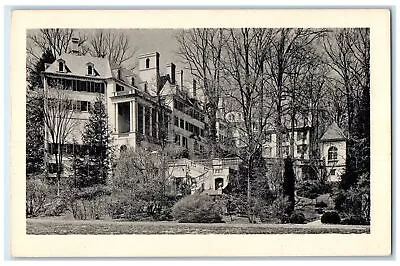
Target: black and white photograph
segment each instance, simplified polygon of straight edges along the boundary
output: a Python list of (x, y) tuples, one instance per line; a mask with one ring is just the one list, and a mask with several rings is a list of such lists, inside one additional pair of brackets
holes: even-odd
[(373, 174), (371, 168), (371, 94), (372, 88), (371, 75), (371, 27), (233, 27), (217, 26), (212, 27), (126, 28), (40, 27), (27, 29), (25, 37), (26, 92), (25, 97), (25, 165), (17, 166), (25, 169), (25, 232), (27, 236), (46, 235), (278, 235), (371, 235), (372, 207), (371, 178), (385, 178)]

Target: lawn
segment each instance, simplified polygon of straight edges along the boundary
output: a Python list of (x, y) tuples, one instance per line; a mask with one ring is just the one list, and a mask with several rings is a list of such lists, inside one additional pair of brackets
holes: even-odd
[(361, 234), (370, 232), (369, 226), (330, 225), (315, 225), (305, 224), (301, 225), (283, 224), (226, 224), (222, 223), (214, 224), (194, 224), (170, 222), (139, 222), (117, 221), (103, 221), (101, 220), (95, 221), (63, 220), (49, 219), (27, 219), (27, 234), (33, 234), (37, 235), (46, 234), (64, 235), (69, 234), (86, 234), (103, 235), (126, 234), (318, 234), (322, 233), (337, 234)]

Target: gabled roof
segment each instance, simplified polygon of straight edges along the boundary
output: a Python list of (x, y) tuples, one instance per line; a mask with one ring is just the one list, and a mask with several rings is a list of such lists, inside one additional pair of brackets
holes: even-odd
[(346, 137), (343, 132), (335, 122), (333, 122), (327, 129), (321, 138), (320, 141), (324, 141), (341, 140), (346, 140)]
[(112, 76), (111, 68), (108, 59), (104, 58), (95, 57), (87, 55), (63, 54), (56, 59), (45, 71), (45, 73), (54, 73), (59, 74), (58, 69), (58, 63), (60, 59), (64, 60), (67, 71), (62, 73), (63, 75), (80, 76), (87, 76), (87, 64), (92, 62), (96, 75), (96, 77), (101, 78), (111, 78)]

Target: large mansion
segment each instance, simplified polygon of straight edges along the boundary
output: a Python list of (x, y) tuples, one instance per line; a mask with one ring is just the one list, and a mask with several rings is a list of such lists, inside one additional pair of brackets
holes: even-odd
[[(112, 64), (108, 59), (70, 53), (59, 56), (52, 64), (48, 65), (43, 73), (45, 92), (62, 88), (71, 102), (70, 108), (74, 111), (73, 118), (77, 121), (74, 129), (69, 135), (64, 149), (66, 154), (71, 153), (72, 145), (80, 145), (82, 141), (82, 133), (89, 117), (88, 112), (92, 105), (99, 97), (104, 100), (107, 112), (114, 145), (120, 150), (127, 147), (136, 147), (144, 143), (160, 145), (162, 140), (188, 151), (189, 155), (199, 155), (204, 153), (208, 150), (207, 131), (207, 119), (203, 108), (204, 96), (198, 82), (182, 70), (177, 68), (174, 63), (169, 63), (163, 69), (160, 65), (160, 56), (158, 52), (139, 55), (138, 60), (138, 66), (137, 73)], [(184, 159), (171, 163), (174, 168), (170, 167), (169, 172), (176, 180), (191, 180), (204, 190), (213, 191), (219, 191), (226, 186), (229, 181), (229, 169), (235, 168), (231, 161), (226, 159), (194, 161)], [(321, 159), (329, 169), (331, 180), (337, 180), (344, 170), (346, 158), (346, 139), (343, 133), (336, 124), (332, 124), (327, 130), (318, 143), (321, 154)], [(294, 157), (305, 163), (309, 158), (310, 132), (311, 128), (306, 126), (296, 128), (294, 135), (295, 144)], [(263, 156), (267, 158), (275, 158), (277, 153), (276, 148), (276, 135), (272, 129), (265, 141)], [(285, 156), (289, 154), (289, 144), (288, 139), (292, 136), (284, 135), (282, 152)], [(235, 114), (229, 113), (222, 116), (223, 120), (232, 122), (240, 113)], [(236, 144), (240, 146), (240, 134), (234, 132), (236, 139)], [(219, 137), (223, 137), (225, 133), (220, 129), (217, 133)], [(48, 149), (52, 147), (51, 143), (47, 143)], [(297, 171), (301, 175), (301, 167)]]

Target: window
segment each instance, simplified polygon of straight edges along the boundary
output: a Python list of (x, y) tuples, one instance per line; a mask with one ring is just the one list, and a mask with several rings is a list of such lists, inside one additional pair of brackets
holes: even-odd
[(188, 145), (187, 138), (183, 136), (182, 137), (182, 146), (186, 148), (188, 147)]
[(338, 151), (336, 147), (334, 146), (333, 146), (329, 148), (328, 151), (328, 162), (332, 162), (337, 161), (337, 151)]
[(150, 60), (148, 57), (146, 60), (146, 68), (149, 68), (150, 66)]
[(282, 136), (282, 142), (288, 142), (289, 140), (289, 133), (283, 133)]
[(271, 142), (271, 133), (267, 133), (266, 136), (266, 142)]
[(185, 127), (185, 121), (182, 119), (180, 119), (180, 128), (184, 129)]
[(124, 87), (118, 84), (116, 84), (116, 90), (117, 92), (124, 91)]
[(147, 87), (147, 83), (145, 83), (144, 86), (144, 91), (147, 92), (148, 88)]
[(330, 171), (330, 175), (336, 175), (336, 169), (331, 169)]
[(88, 111), (90, 107), (90, 103), (86, 101), (80, 101), (81, 104), (80, 109), (82, 112), (86, 112)]
[(144, 125), (143, 120), (143, 112), (144, 114), (143, 106), (140, 104), (138, 104), (138, 131), (139, 133), (143, 133), (144, 126), (142, 125)]
[(289, 146), (282, 146), (282, 155), (287, 156), (289, 155)]
[(92, 65), (88, 65), (87, 74), (89, 75), (93, 75), (93, 66)]
[(307, 132), (297, 132), (297, 140), (306, 140)]
[(264, 156), (267, 157), (271, 157), (272, 155), (272, 147), (265, 147), (264, 152)]
[(305, 155), (303, 154), (307, 153), (307, 145), (297, 145), (297, 153), (300, 154)]
[(179, 118), (178, 117), (174, 117), (174, 125), (178, 127), (179, 127)]
[(181, 144), (181, 140), (180, 135), (176, 134), (178, 135), (175, 135), (175, 143), (179, 145)]
[(64, 72), (64, 62), (63, 61), (59, 61), (58, 66), (58, 71), (60, 72)]

